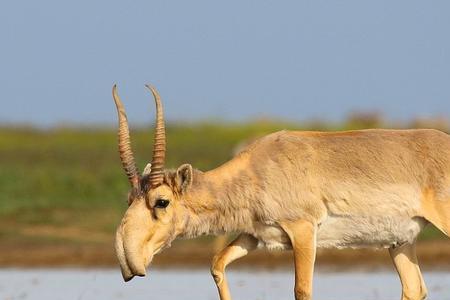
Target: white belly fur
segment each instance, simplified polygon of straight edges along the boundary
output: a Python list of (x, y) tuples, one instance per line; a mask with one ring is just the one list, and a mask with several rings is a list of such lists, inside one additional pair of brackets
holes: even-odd
[[(387, 217), (353, 216), (328, 216), (326, 220), (319, 225), (317, 235), (317, 247), (322, 248), (385, 248), (413, 242), (427, 222), (421, 218), (396, 217), (392, 216)], [(289, 238), (282, 228), (277, 225), (257, 223), (254, 227), (254, 232), (250, 233), (260, 240), (260, 245), (272, 250), (273, 249), (286, 250), (292, 248)]]
[(286, 233), (282, 228), (275, 224), (264, 224), (259, 222), (254, 224), (254, 232), (250, 233), (253, 235), (259, 240), (259, 247), (265, 247), (271, 250), (287, 250), (292, 249), (289, 237)]
[(424, 219), (416, 217), (416, 218), (388, 216), (378, 216), (374, 217), (368, 216), (329, 216), (319, 227), (317, 235), (317, 246), (325, 248), (362, 248), (366, 247), (383, 248), (400, 245), (406, 243), (412, 243), (416, 238), (426, 223)]

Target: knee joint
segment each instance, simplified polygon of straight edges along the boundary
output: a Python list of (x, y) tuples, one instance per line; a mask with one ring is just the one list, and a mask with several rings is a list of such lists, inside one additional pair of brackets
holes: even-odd
[(402, 299), (405, 300), (422, 300), (426, 299), (427, 295), (427, 293), (426, 289), (419, 288), (421, 289), (408, 290), (404, 290)]
[(223, 280), (224, 274), (224, 267), (223, 265), (218, 258), (215, 257), (213, 260), (210, 271), (213, 278), (217, 285), (221, 284)]
[(295, 299), (298, 300), (311, 300), (311, 295), (310, 293), (303, 290), (304, 289), (295, 288)]

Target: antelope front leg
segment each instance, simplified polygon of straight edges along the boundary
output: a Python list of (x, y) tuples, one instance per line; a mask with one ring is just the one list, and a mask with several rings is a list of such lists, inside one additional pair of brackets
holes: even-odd
[(424, 300), (427, 296), (427, 290), (417, 262), (416, 252), (415, 247), (415, 243), (411, 244), (405, 244), (395, 248), (390, 248), (389, 251), (395, 266), (398, 272), (402, 285), (402, 300)]
[(306, 220), (301, 220), (297, 221), (280, 224), (288, 235), (291, 241), (294, 253), (295, 269), (295, 300), (310, 300), (312, 296), (312, 284), (313, 274), (316, 252), (316, 225)]
[(247, 234), (240, 234), (237, 238), (221, 251), (217, 254), (214, 257), (211, 268), (211, 273), (214, 279), (218, 289), (220, 300), (231, 300), (231, 297), (227, 281), (225, 274), (225, 269), (228, 264), (235, 260), (248, 254), (249, 251), (254, 250), (257, 246), (258, 240), (252, 236)]

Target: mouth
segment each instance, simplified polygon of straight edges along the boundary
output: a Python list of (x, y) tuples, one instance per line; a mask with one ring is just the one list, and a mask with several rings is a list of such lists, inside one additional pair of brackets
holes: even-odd
[(136, 276), (140, 277), (144, 277), (145, 275), (146, 274), (142, 275), (135, 274), (137, 275), (123, 275), (123, 278), (125, 282), (129, 282), (130, 281)]
[(138, 269), (134, 268), (129, 268), (129, 266), (128, 266), (125, 268), (124, 269), (121, 265), (122, 272), (122, 276), (125, 282), (127, 282), (131, 280), (135, 277), (145, 277), (146, 275), (146, 271), (145, 264), (144, 266)]
[(129, 282), (130, 281), (135, 277), (145, 277), (147, 272), (147, 269), (151, 262), (153, 257), (153, 255), (147, 255), (142, 264), (142, 265), (137, 266), (135, 265), (131, 265), (131, 267), (127, 260), (126, 262), (126, 266), (122, 267), (122, 265), (121, 264), (122, 276), (125, 282)]
[(151, 255), (147, 255), (148, 251), (142, 251), (142, 248), (135, 244), (131, 243), (124, 243), (123, 236), (121, 230), (119, 229), (116, 235), (116, 241), (115, 246), (116, 250), (116, 254), (120, 265), (122, 276), (125, 282), (127, 282), (137, 276), (140, 277), (144, 277), (146, 274), (146, 268), (151, 261)]
[(122, 246), (119, 242), (118, 249), (118, 254), (122, 275), (125, 282), (131, 281), (134, 277), (146, 277), (146, 271), (151, 264), (155, 255), (161, 252), (165, 248), (164, 245), (160, 245), (155, 248), (154, 249), (154, 245), (150, 244), (144, 247), (143, 251), (143, 255), (139, 255), (137, 260), (132, 258), (136, 258), (136, 255), (126, 255), (126, 251), (120, 251), (123, 250), (123, 243)]
[(148, 245), (144, 250), (144, 254), (141, 258), (140, 262), (134, 261), (128, 258), (123, 251), (123, 246), (121, 247), (119, 242), (118, 250), (119, 255), (118, 255), (121, 268), (122, 276), (125, 282), (129, 282), (135, 277), (145, 277), (147, 268), (148, 268), (153, 260), (154, 256), (163, 250), (168, 245), (162, 245), (158, 246), (155, 251), (152, 245)]

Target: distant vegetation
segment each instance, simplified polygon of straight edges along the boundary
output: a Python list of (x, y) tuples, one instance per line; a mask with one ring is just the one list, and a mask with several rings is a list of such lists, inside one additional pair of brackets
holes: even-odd
[[(121, 168), (117, 150), (116, 133), (115, 129), (96, 129), (56, 128), (48, 130), (38, 130), (25, 127), (21, 128), (3, 127), (0, 131), (0, 239), (2, 243), (76, 243), (99, 243), (112, 240), (114, 229), (126, 208), (125, 199), (129, 186)], [(282, 129), (335, 130), (380, 126), (380, 120), (373, 116), (359, 117), (355, 115), (344, 124), (329, 126), (316, 121), (300, 127), (298, 124), (263, 121), (241, 124), (218, 124), (206, 123), (184, 124), (172, 124), (167, 127), (168, 142), (167, 167), (173, 167), (188, 162), (198, 169), (207, 170), (215, 167), (231, 158), (234, 147), (244, 140), (253, 138)], [(151, 158), (152, 142), (152, 128), (132, 130), (132, 141), (138, 164), (141, 170)], [(442, 236), (431, 228), (425, 235), (426, 239)]]

